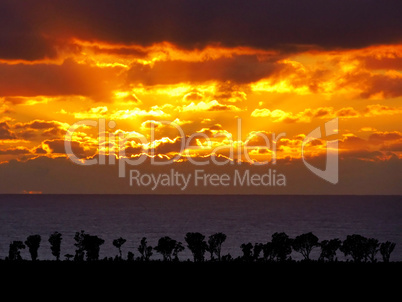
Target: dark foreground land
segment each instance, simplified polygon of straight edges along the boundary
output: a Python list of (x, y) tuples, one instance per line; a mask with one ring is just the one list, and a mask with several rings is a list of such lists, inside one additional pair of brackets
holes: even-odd
[(33, 277), (37, 274), (44, 276), (56, 277), (72, 273), (75, 279), (88, 280), (104, 277), (113, 276), (115, 278), (129, 276), (133, 279), (147, 279), (151, 282), (158, 279), (167, 280), (177, 277), (190, 278), (202, 276), (209, 280), (237, 279), (260, 280), (278, 279), (282, 278), (289, 279), (293, 278), (302, 280), (309, 277), (316, 279), (326, 278), (343, 280), (343, 282), (361, 280), (389, 280), (393, 282), (402, 282), (402, 262), (391, 262), (387, 263), (381, 262), (372, 263), (336, 262), (301, 261), (277, 262), (205, 262), (197, 263), (190, 261), (175, 262), (153, 261), (95, 261), (91, 262), (87, 261), (82, 262), (45, 260), (29, 261), (25, 260), (19, 261), (10, 261), (0, 260), (0, 272), (4, 275), (29, 275)]
[(95, 261), (91, 262), (57, 261), (10, 261), (0, 260), (1, 287), (5, 294), (10, 288), (12, 293), (18, 293), (19, 297), (26, 295), (30, 300), (42, 292), (46, 292), (45, 296), (51, 298), (64, 298), (70, 300), (104, 301), (109, 298), (115, 301), (129, 297), (143, 299), (170, 301), (231, 301), (255, 301), (259, 300), (286, 301), (305, 299), (316, 301), (361, 301), (368, 300), (385, 301), (393, 299), (400, 294), (402, 262), (378, 263), (330, 262), (309, 261), (277, 263), (258, 262), (209, 262), (195, 263), (190, 261), (178, 262), (148, 261)]

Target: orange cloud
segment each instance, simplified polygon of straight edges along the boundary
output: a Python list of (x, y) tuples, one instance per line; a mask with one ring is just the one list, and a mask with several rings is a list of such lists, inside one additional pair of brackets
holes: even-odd
[(19, 122), (14, 124), (13, 126), (17, 131), (15, 132), (17, 136), (27, 140), (39, 137), (54, 138), (59, 138), (64, 136), (69, 125), (69, 124), (57, 121), (51, 121), (41, 120), (37, 119), (32, 121), (23, 123)]
[(256, 56), (246, 55), (241, 56), (234, 56), (230, 58), (224, 58), (210, 59), (199, 62), (188, 62), (179, 60), (165, 61), (156, 61), (153, 65), (133, 64), (128, 73), (128, 81), (135, 84), (154, 85), (160, 84), (167, 85), (181, 83), (201, 83), (211, 81), (222, 81), (220, 82), (231, 81), (237, 83), (251, 83), (269, 76), (275, 70), (276, 66), (275, 61), (261, 60)]
[(76, 112), (72, 113), (76, 119), (97, 118), (108, 118), (112, 120), (123, 120), (128, 119), (135, 118), (139, 116), (154, 117), (168, 117), (171, 115), (167, 113), (156, 107), (149, 110), (139, 109), (141, 108), (136, 107), (132, 109), (117, 110), (109, 111), (108, 106), (101, 106), (97, 107), (91, 108), (85, 111)]
[(401, 114), (402, 112), (402, 107), (391, 107), (383, 105), (377, 104), (373, 104), (375, 105), (368, 105), (365, 111), (364, 112), (364, 116), (370, 117), (375, 116), (388, 115)]
[(328, 119), (337, 117), (342, 118), (348, 118), (369, 117), (387, 115), (402, 114), (402, 108), (395, 108), (377, 104), (375, 105), (369, 105), (363, 110), (359, 111), (351, 107), (346, 107), (336, 110), (332, 107), (321, 107), (314, 109), (307, 108), (303, 111), (296, 114), (278, 109), (272, 110), (265, 108), (252, 110), (251, 117), (271, 117), (273, 122), (283, 122), (287, 123), (300, 122), (310, 122), (312, 118), (324, 118)]
[(11, 111), (11, 110), (5, 103), (4, 105), (4, 100), (0, 99), (0, 114), (10, 113)]
[(7, 121), (2, 121), (4, 122), (0, 122), (0, 140), (11, 139), (16, 139), (17, 137), (15, 133), (11, 130), (10, 131), (10, 126)]
[(0, 155), (22, 155), (29, 154), (31, 153), (29, 149), (25, 147), (15, 147), (17, 148), (1, 149), (0, 150)]
[(114, 119), (121, 120), (135, 118), (139, 116), (158, 117), (168, 117), (171, 115), (159, 109), (157, 109), (145, 110), (137, 108), (133, 108), (135, 109), (118, 110), (114, 112), (109, 115), (109, 118), (113, 120)]
[(108, 111), (108, 107), (106, 106), (101, 106), (97, 107), (91, 108), (86, 111), (81, 112), (77, 112), (73, 113), (74, 117), (78, 119), (93, 118), (99, 118), (104, 116)]
[[(42, 144), (42, 149), (46, 151), (50, 154), (68, 155), (66, 154), (65, 145), (65, 141), (61, 139), (55, 139), (53, 140), (45, 140)], [(70, 142), (73, 153), (79, 158), (86, 158), (89, 156), (94, 154), (96, 152), (89, 150), (85, 149), (80, 142), (74, 141)]]
[[(364, 154), (370, 155), (370, 159), (373, 154), (381, 155), (379, 158), (383, 155), (385, 156), (386, 152), (393, 151), (393, 152), (400, 152), (402, 144), (402, 133), (398, 131), (388, 132), (382, 132), (378, 131), (373, 133), (366, 139), (361, 138), (351, 133), (345, 134), (339, 143), (339, 146), (341, 153), (359, 154), (362, 159)], [(393, 156), (399, 156), (395, 153), (393, 153)]]
[(103, 68), (93, 67), (83, 64), (79, 64), (72, 59), (66, 59), (61, 65), (53, 64), (36, 64), (32, 65), (22, 64), (11, 65), (5, 64), (0, 64), (0, 90), (3, 96), (13, 97), (26, 96), (46, 96), (77, 95), (86, 96), (91, 98), (96, 101), (110, 101), (112, 95), (111, 91), (118, 89), (121, 85), (119, 73), (120, 69), (117, 67)]
[(333, 107), (320, 107), (316, 109), (306, 109), (303, 111), (295, 114), (291, 112), (287, 112), (279, 109), (272, 110), (264, 108), (262, 109), (255, 109), (251, 114), (252, 117), (269, 117), (273, 119), (273, 122), (283, 122), (287, 123), (302, 122), (306, 123), (310, 122), (312, 118), (333, 118), (337, 117), (348, 118), (352, 118), (359, 117), (360, 113), (354, 109), (350, 107), (342, 108), (335, 111)]
[(398, 131), (395, 131), (391, 132), (376, 132), (370, 135), (369, 138), (369, 142), (375, 144), (377, 144), (392, 141), (398, 141), (402, 139), (402, 133)]
[(26, 128), (38, 130), (47, 130), (53, 128), (61, 128), (66, 129), (69, 125), (66, 123), (64, 123), (56, 121), (34, 120), (33, 121), (25, 123), (16, 123), (14, 126), (15, 129), (22, 129), (20, 128), (26, 129)]
[(190, 104), (182, 106), (177, 108), (178, 111), (182, 112), (203, 111), (241, 111), (241, 109), (233, 105), (226, 105), (220, 104), (217, 100), (213, 100), (208, 102), (201, 101), (197, 103), (191, 102)]

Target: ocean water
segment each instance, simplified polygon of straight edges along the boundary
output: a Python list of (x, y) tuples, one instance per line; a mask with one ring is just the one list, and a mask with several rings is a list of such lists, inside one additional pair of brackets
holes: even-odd
[[(61, 258), (66, 254), (74, 254), (74, 233), (83, 230), (87, 233), (101, 237), (106, 242), (101, 246), (100, 258), (117, 256), (117, 250), (111, 242), (118, 237), (124, 237), (127, 241), (122, 248), (124, 258), (129, 250), (139, 257), (137, 248), (142, 237), (146, 237), (149, 245), (155, 246), (161, 237), (168, 236), (186, 245), (184, 239), (186, 232), (200, 232), (207, 237), (217, 232), (222, 232), (228, 236), (222, 247), (222, 255), (230, 253), (232, 257), (241, 256), (241, 243), (265, 243), (271, 240), (272, 233), (285, 231), (291, 238), (306, 232), (313, 232), (320, 240), (336, 238), (344, 240), (347, 235), (357, 234), (378, 239), (380, 242), (391, 241), (397, 243), (390, 261), (402, 261), (402, 196), (293, 196), (277, 195), (273, 196), (249, 195), (0, 195), (0, 259), (7, 257), (10, 242), (14, 240), (25, 241), (28, 235), (39, 234), (42, 238), (39, 253), (39, 259), (53, 259), (48, 241), (49, 235), (55, 231), (62, 233)], [(193, 259), (187, 247), (179, 256), (180, 260)], [(318, 259), (319, 247), (312, 251), (311, 258)], [(24, 259), (31, 259), (26, 248), (21, 254)], [(301, 259), (301, 254), (292, 253), (292, 259)], [(345, 260), (343, 254), (338, 251), (338, 260)], [(154, 251), (153, 259), (160, 259), (160, 255)]]

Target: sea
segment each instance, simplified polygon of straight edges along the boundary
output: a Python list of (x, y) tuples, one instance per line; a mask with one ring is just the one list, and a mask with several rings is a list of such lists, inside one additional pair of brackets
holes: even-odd
[[(284, 232), (293, 238), (304, 233), (311, 232), (321, 240), (337, 238), (344, 240), (347, 235), (358, 234), (384, 242), (388, 241), (395, 242), (396, 246), (391, 256), (391, 261), (402, 261), (402, 196), (389, 196), (295, 195), (54, 195), (16, 194), (14, 195), (0, 195), (0, 259), (4, 259), (8, 254), (10, 242), (16, 240), (25, 241), (29, 235), (40, 234), (41, 240), (38, 258), (44, 260), (55, 259), (50, 250), (49, 235), (56, 231), (62, 234), (61, 259), (67, 254), (75, 254), (74, 235), (82, 230), (91, 235), (96, 235), (105, 241), (100, 250), (100, 259), (114, 257), (118, 254), (117, 248), (112, 244), (113, 240), (121, 237), (127, 240), (122, 247), (123, 258), (127, 257), (128, 252), (134, 253), (134, 257), (140, 256), (138, 249), (141, 239), (145, 237), (149, 246), (156, 246), (160, 237), (167, 236), (182, 243), (185, 248), (179, 255), (179, 260), (184, 261), (192, 258), (190, 250), (186, 247), (185, 236), (187, 232), (198, 232), (204, 235), (206, 240), (214, 233), (223, 232), (227, 237), (222, 246), (221, 255), (231, 255), (233, 259), (243, 254), (240, 247), (243, 243), (265, 243), (270, 241), (274, 232)], [(25, 259), (31, 259), (27, 248), (21, 251), (21, 256)], [(320, 248), (315, 248), (311, 255), (312, 259), (318, 259)], [(337, 258), (342, 261), (351, 259), (338, 251)], [(302, 257), (298, 252), (292, 252), (291, 258), (299, 261)], [(161, 259), (160, 255), (154, 250), (151, 260)], [(382, 262), (380, 253), (376, 257)]]

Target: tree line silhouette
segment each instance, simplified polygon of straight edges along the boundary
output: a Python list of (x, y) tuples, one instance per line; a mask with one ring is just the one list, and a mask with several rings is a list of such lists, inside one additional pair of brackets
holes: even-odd
[[(226, 239), (226, 235), (220, 232), (210, 235), (207, 241), (205, 236), (198, 232), (187, 232), (184, 238), (186, 245), (193, 257), (193, 262), (218, 261), (271, 262), (279, 262), (292, 261), (291, 255), (292, 251), (300, 253), (305, 261), (313, 261), (310, 256), (313, 249), (320, 249), (319, 257), (314, 261), (329, 262), (338, 261), (336, 254), (339, 249), (345, 257), (350, 256), (353, 262), (377, 262), (377, 256), (379, 252), (383, 262), (390, 262), (390, 257), (396, 244), (388, 241), (380, 243), (377, 239), (365, 237), (357, 234), (349, 235), (342, 241), (337, 238), (320, 241), (312, 232), (301, 234), (292, 239), (285, 232), (277, 232), (272, 235), (271, 241), (265, 243), (244, 243), (239, 246), (243, 254), (235, 259), (229, 254), (221, 255), (221, 248)], [(104, 260), (127, 261), (150, 261), (154, 251), (162, 255), (162, 261), (179, 261), (179, 253), (185, 249), (183, 243), (166, 236), (159, 238), (157, 245), (153, 247), (148, 245), (146, 237), (142, 238), (137, 249), (139, 256), (135, 257), (133, 252), (129, 251), (125, 260), (122, 254), (122, 246), (126, 243), (126, 239), (119, 237), (111, 242), (117, 249), (117, 255), (113, 258), (104, 257)], [(98, 261), (101, 247), (106, 241), (95, 235), (91, 235), (82, 230), (74, 235), (75, 255), (65, 254), (65, 261)], [(20, 251), (27, 247), (32, 261), (38, 261), (38, 251), (41, 241), (41, 235), (29, 235), (24, 242), (16, 240), (11, 242), (9, 246), (9, 253), (5, 260), (12, 261), (23, 260)], [(62, 234), (57, 231), (49, 235), (48, 240), (52, 254), (56, 261), (60, 261)], [(204, 255), (209, 252), (209, 259)]]

